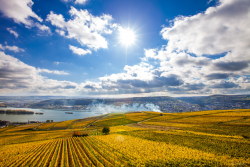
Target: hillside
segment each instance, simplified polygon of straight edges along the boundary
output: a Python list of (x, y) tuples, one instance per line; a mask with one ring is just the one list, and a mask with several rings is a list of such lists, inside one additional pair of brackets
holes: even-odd
[(36, 102), (48, 99), (52, 99), (65, 98), (65, 96), (0, 96), (0, 102), (20, 102), (24, 103), (31, 102)]
[[(116, 109), (113, 111), (140, 111), (144, 110), (151, 111), (160, 111), (168, 113), (187, 112), (192, 111), (215, 110), (243, 109), (250, 109), (250, 95), (212, 95), (210, 96), (188, 97), (178, 97), (160, 96), (144, 97), (122, 98), (105, 98), (101, 99), (95, 98), (91, 98), (61, 97), (54, 97), (46, 96), (42, 97), (36, 96), (24, 97), (20, 96), (14, 97), (9, 97), (6, 99), (13, 99), (8, 102), (1, 103), (9, 107), (22, 108), (35, 108), (44, 109), (67, 110), (83, 110), (92, 111), (98, 108), (111, 108)], [(144, 109), (139, 109), (139, 105), (144, 106)], [(0, 101), (4, 99), (4, 97), (0, 97)], [(18, 102), (18, 99), (22, 99), (24, 100)], [(17, 101), (13, 101), (15, 98)], [(137, 109), (135, 108), (137, 105)]]
[(193, 97), (178, 97), (177, 99), (193, 104), (206, 105), (213, 103), (245, 103), (250, 104), (250, 95), (211, 95), (211, 96)]
[(173, 102), (178, 102), (178, 99), (172, 97), (164, 96), (160, 96), (158, 97), (143, 97), (125, 98), (107, 99), (100, 99), (88, 98), (70, 99), (50, 99), (37, 102), (33, 103), (29, 103), (26, 107), (31, 108), (45, 108), (48, 106), (69, 106), (80, 105), (84, 106), (85, 105), (89, 105), (93, 103), (97, 103), (110, 104), (112, 105), (116, 103), (127, 103), (125, 104), (137, 103), (141, 104), (142, 103), (151, 103), (164, 101)]
[[(239, 166), (239, 164), (246, 166), (250, 165), (250, 109), (240, 109), (238, 110), (218, 110), (194, 112), (172, 113), (143, 112), (125, 113), (114, 113), (95, 117), (59, 122), (26, 125), (14, 127), (10, 127), (0, 129), (0, 166), (105, 166), (208, 166)], [(110, 135), (102, 135), (101, 131), (104, 126), (110, 126)], [(77, 131), (83, 134), (88, 134), (88, 137), (72, 137), (73, 131)]]

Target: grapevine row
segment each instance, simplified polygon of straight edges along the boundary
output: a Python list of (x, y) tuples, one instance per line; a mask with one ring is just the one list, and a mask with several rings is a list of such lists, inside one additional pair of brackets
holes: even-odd
[(8, 160), (10, 161), (5, 161), (3, 165), (9, 167), (26, 166), (57, 167), (80, 167), (82, 166), (91, 167), (95, 166), (100, 167), (109, 166), (107, 167), (126, 166), (130, 166), (128, 158), (124, 159), (124, 155), (112, 149), (107, 146), (102, 142), (98, 140), (93, 137), (69, 137), (69, 138), (49, 140), (43, 143), (32, 146), (33, 145), (24, 144), (26, 150), (23, 150), (21, 154), (17, 154), (10, 150), (11, 155), (8, 156), (12, 158)]

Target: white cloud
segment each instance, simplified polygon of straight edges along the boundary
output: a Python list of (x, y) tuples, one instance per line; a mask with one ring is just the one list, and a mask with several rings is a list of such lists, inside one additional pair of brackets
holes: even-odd
[(78, 86), (80, 86), (82, 90), (88, 91), (92, 90), (90, 91), (97, 91), (97, 90), (102, 88), (101, 83), (99, 82), (95, 82), (87, 81), (84, 83), (82, 83)]
[(49, 27), (45, 25), (42, 25), (38, 23), (35, 24), (37, 28), (38, 27), (41, 31), (41, 32), (45, 32), (49, 34), (51, 34), (51, 31)]
[(206, 3), (209, 4), (214, 0), (210, 0)]
[(89, 0), (75, 0), (75, 4), (84, 4)]
[(16, 46), (7, 46), (9, 45), (4, 46), (0, 44), (0, 49), (3, 50), (7, 50), (5, 49), (10, 50), (16, 52), (24, 52), (25, 50)]
[(179, 51), (186, 51), (200, 56), (206, 54), (213, 55), (231, 51), (234, 52), (240, 50), (244, 50), (249, 48), (250, 44), (250, 29), (248, 28), (250, 25), (250, 0), (220, 0), (220, 5), (213, 7), (208, 8), (204, 13), (200, 13), (196, 15), (188, 17), (183, 16), (176, 18), (173, 22), (173, 26), (163, 28), (161, 32), (164, 39), (168, 40), (167, 50), (172, 51), (176, 50)]
[(145, 57), (141, 59), (144, 61), (147, 61), (149, 57), (150, 58), (156, 59), (159, 57), (156, 57), (156, 51), (158, 50), (154, 49), (144, 49), (144, 53)]
[[(250, 39), (250, 7), (250, 1), (246, 0), (239, 1), (235, 0), (225, 1), (227, 0), (221, 0), (218, 6), (209, 8), (203, 13), (188, 17), (180, 16), (173, 20), (173, 26), (163, 28), (161, 32), (164, 39), (168, 40), (168, 43), (160, 49), (144, 49), (145, 57), (142, 58), (142, 62), (149, 62), (150, 59), (160, 60), (160, 67), (155, 67), (141, 64), (132, 66), (124, 66), (124, 73), (113, 74), (99, 78), (101, 82), (102, 88), (98, 91), (109, 93), (145, 93), (158, 92), (178, 94), (205, 94), (222, 93), (242, 91), (244, 88), (250, 90), (249, 83), (246, 83), (246, 76), (250, 75), (250, 69), (249, 65), (250, 61), (249, 53)], [(219, 56), (220, 58), (213, 57), (213, 55), (221, 54), (225, 54)]]
[(0, 3), (0, 9), (6, 17), (12, 18), (16, 23), (22, 23), (26, 25), (27, 26), (31, 27), (33, 23), (32, 19), (29, 18), (32, 17), (36, 19), (41, 22), (43, 20), (32, 11), (31, 7), (34, 3), (33, 4), (32, 0), (1, 0)]
[(77, 54), (78, 55), (83, 56), (87, 54), (91, 54), (92, 52), (89, 50), (85, 50), (80, 48), (74, 47), (76, 46), (69, 45), (69, 49), (73, 51), (73, 53)]
[(58, 62), (54, 62), (55, 65), (59, 65), (61, 63), (57, 61)]
[(58, 94), (67, 92), (68, 93), (75, 93), (75, 89), (76, 89), (78, 85), (76, 83), (68, 81), (59, 81), (47, 78), (42, 76), (40, 73), (44, 72), (62, 75), (66, 75), (66, 73), (62, 71), (53, 70), (53, 71), (45, 69), (41, 69), (30, 66), (15, 58), (0, 51), (0, 77), (1, 75), (0, 81), (1, 79), (0, 92), (2, 94), (7, 94), (12, 92), (17, 93), (23, 92), (26, 94), (33, 94), (31, 93), (40, 94), (44, 93), (47, 94), (52, 94), (56, 93)]
[(41, 73), (45, 72), (44, 73), (56, 74), (61, 75), (66, 75), (70, 74), (64, 71), (53, 70), (43, 69), (38, 68), (37, 71), (37, 72)]
[[(212, 81), (217, 82), (206, 91), (219, 92), (221, 88), (225, 89), (236, 88), (241, 83), (233, 84), (233, 81), (225, 81), (237, 77), (242, 77), (245, 75), (250, 75), (250, 66), (249, 68), (250, 59), (249, 55), (250, 49), (250, 31), (248, 27), (250, 26), (250, 1), (246, 0), (239, 1), (237, 0), (221, 0), (218, 6), (209, 8), (203, 13), (198, 13), (197, 15), (185, 17), (183, 16), (179, 16), (172, 21), (172, 26), (163, 28), (161, 34), (164, 39), (168, 40), (168, 43), (160, 49), (145, 49), (145, 57), (142, 58), (142, 61), (149, 61), (149, 59), (156, 59), (160, 60), (160, 66), (157, 70), (161, 71), (163, 76), (167, 74), (174, 74), (182, 77), (184, 84), (190, 87), (192, 82), (197, 81), (203, 84), (204, 90)], [(178, 88), (180, 92), (188, 89), (180, 89), (184, 86), (179, 86)], [(219, 58), (213, 56), (215, 55), (219, 57)]]
[[(199, 80), (182, 78), (182, 74), (173, 73), (177, 68), (173, 69), (173, 71), (162, 71), (158, 68), (154, 67), (147, 63), (143, 62), (138, 65), (132, 66), (124, 66), (124, 73), (112, 74), (112, 75), (99, 78), (100, 82), (87, 81), (79, 84), (68, 81), (59, 81), (47, 78), (41, 75), (47, 73), (63, 75), (69, 74), (63, 71), (43, 69), (36, 68), (28, 65), (13, 57), (0, 52), (0, 73), (1, 79), (0, 92), (1, 94), (15, 92), (15, 93), (22, 92), (33, 94), (63, 94), (82, 95), (86, 94), (90, 95), (92, 94), (96, 95), (101, 94), (143, 94), (147, 93), (148, 95), (152, 94), (156, 95), (161, 91), (161, 95), (182, 94), (208, 94), (232, 91), (242, 91), (245, 89), (250, 89), (250, 81), (249, 77), (243, 76), (236, 78), (231, 78), (227, 80), (222, 80), (220, 79), (204, 81)], [(220, 77), (221, 75), (214, 74), (208, 77)], [(86, 75), (88, 73), (82, 73)]]
[[(250, 51), (250, 12), (250, 1), (246, 0), (221, 0), (218, 6), (209, 8), (203, 13), (199, 13), (193, 16), (185, 17), (178, 17), (172, 21), (174, 25), (162, 29), (161, 35), (169, 42), (159, 49), (144, 49), (145, 55), (139, 64), (131, 66), (125, 65), (123, 72), (100, 77), (98, 82), (87, 81), (83, 83), (79, 84), (67, 81), (58, 81), (48, 79), (42, 76), (42, 72), (65, 75), (68, 73), (54, 70), (39, 69), (29, 66), (12, 57), (5, 56), (4, 60), (0, 60), (0, 71), (4, 81), (0, 87), (11, 89), (29, 89), (44, 92), (62, 93), (69, 92), (75, 94), (79, 93), (84, 94), (135, 94), (139, 93), (143, 94), (148, 93), (148, 95), (161, 93), (161, 95), (186, 94), (201, 94), (249, 92), (250, 90), (249, 65), (250, 59), (249, 55)], [(56, 26), (56, 32), (60, 35), (69, 38), (76, 39), (80, 44), (93, 49), (107, 48), (107, 40), (101, 35), (110, 31), (117, 26), (110, 24), (111, 16), (105, 15), (98, 17), (92, 15), (86, 10), (77, 10), (72, 7), (70, 11), (71, 19), (67, 20), (60, 14), (55, 14), (52, 12), (48, 15), (46, 20), (50, 21), (52, 25)], [(84, 55), (92, 51), (86, 50), (69, 45), (69, 47), (75, 54)], [(152, 59), (160, 63), (153, 66), (149, 64)], [(0, 49), (5, 50), (5, 46), (0, 45)], [(212, 55), (222, 54), (218, 56)]]
[(175, 54), (173, 52), (173, 54), (170, 60), (169, 59), (169, 63), (173, 65), (174, 66), (184, 66), (189, 65), (194, 66), (192, 65), (199, 66), (205, 66), (212, 62), (211, 61), (209, 58), (203, 57), (199, 56), (201, 57), (195, 57), (191, 56), (188, 54), (184, 52), (179, 52), (181, 53)]
[(16, 32), (12, 29), (11, 28), (7, 28), (7, 30), (17, 38), (19, 37), (17, 36), (19, 36), (17, 32)]
[[(34, 3), (32, 0), (1, 0), (0, 3), (0, 10), (6, 17), (11, 18), (17, 23), (19, 24), (21, 23), (25, 25), (28, 28), (36, 26), (37, 27), (42, 31), (46, 31), (50, 32), (50, 31), (49, 27), (40, 24), (34, 21), (34, 20), (35, 19), (38, 21), (41, 22), (44, 20), (42, 18), (38, 16), (35, 12), (33, 12), (31, 8)], [(33, 19), (32, 19), (30, 18), (35, 18)]]
[(24, 52), (25, 50), (20, 48), (16, 46), (5, 46), (6, 49), (16, 52)]
[(65, 36), (65, 31), (57, 29), (55, 30), (59, 35), (64, 36)]
[(75, 4), (84, 4), (89, 0), (74, 0), (76, 1), (72, 0), (63, 0), (61, 1), (67, 2), (74, 1)]
[(6, 47), (2, 46), (2, 44), (0, 44), (0, 48), (1, 50), (5, 50), (5, 48)]
[(86, 46), (91, 49), (95, 49), (96, 50), (102, 48), (107, 48), (108, 44), (106, 40), (102, 35), (103, 34), (108, 34), (112, 32), (112, 24), (110, 23), (112, 19), (112, 16), (104, 14), (98, 17), (99, 16), (94, 16), (87, 11), (89, 10), (81, 10), (83, 9), (78, 10), (73, 7), (72, 6), (69, 12), (72, 18), (67, 21), (66, 22), (62, 14), (55, 14), (55, 13), (51, 11), (46, 20), (51, 22), (51, 24), (57, 27), (57, 28), (56, 32), (62, 36), (64, 36), (68, 38), (72, 38), (77, 40), (81, 45)]

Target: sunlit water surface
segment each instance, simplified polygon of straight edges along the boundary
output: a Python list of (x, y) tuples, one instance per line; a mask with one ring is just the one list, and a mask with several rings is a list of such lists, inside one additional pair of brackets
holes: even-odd
[[(101, 115), (102, 113), (93, 112), (89, 111), (79, 110), (66, 110), (68, 111), (60, 110), (56, 110), (40, 109), (22, 108), (11, 108), (13, 107), (1, 108), (0, 106), (0, 109), (4, 109), (5, 110), (9, 109), (16, 110), (21, 110), (19, 109), (26, 110), (35, 112), (41, 112), (45, 113), (43, 115), (35, 114), (19, 115), (1, 114), (0, 115), (0, 120), (3, 120), (13, 122), (28, 122), (28, 120), (31, 121), (40, 121), (53, 120), (54, 122), (61, 121), (76, 119), (80, 119), (93, 116)], [(73, 112), (73, 114), (67, 114), (64, 112)]]

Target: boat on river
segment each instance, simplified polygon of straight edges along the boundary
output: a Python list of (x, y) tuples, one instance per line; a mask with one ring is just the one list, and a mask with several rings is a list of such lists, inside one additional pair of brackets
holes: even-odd
[(45, 113), (41, 112), (36, 112), (35, 114), (43, 115)]

